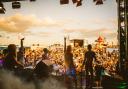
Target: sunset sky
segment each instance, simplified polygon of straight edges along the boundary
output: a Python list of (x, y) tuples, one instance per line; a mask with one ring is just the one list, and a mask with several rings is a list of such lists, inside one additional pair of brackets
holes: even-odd
[(76, 7), (76, 5), (73, 5), (72, 0), (70, 0), (70, 3), (65, 5), (60, 5), (60, 0), (38, 0), (35, 2), (29, 2), (29, 0), (25, 1), (21, 1), (21, 9), (15, 9), (15, 10), (11, 8), (11, 3), (4, 3), (4, 7), (6, 8), (6, 14), (0, 14), (0, 44), (7, 44), (12, 43), (19, 44), (19, 34), (25, 35), (25, 39), (24, 43), (25, 45), (38, 44), (49, 45), (55, 43), (59, 43), (63, 44), (64, 35), (65, 36), (69, 36), (71, 40), (72, 39), (76, 38), (89, 40), (88, 41), (89, 43), (93, 43), (98, 37), (99, 35), (104, 36), (107, 40), (108, 42), (112, 42), (112, 40), (115, 44), (117, 41), (117, 7), (116, 0), (106, 0), (103, 5), (96, 6), (94, 2), (93, 4), (93, 0), (83, 0), (83, 5), (79, 7)]

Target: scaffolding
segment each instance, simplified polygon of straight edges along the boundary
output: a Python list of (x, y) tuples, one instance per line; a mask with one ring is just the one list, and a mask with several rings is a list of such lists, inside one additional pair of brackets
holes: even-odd
[(118, 5), (118, 35), (119, 49), (119, 66), (121, 73), (125, 73), (124, 72), (126, 69), (126, 65), (127, 67), (126, 63), (128, 60), (128, 0), (119, 0), (117, 1)]

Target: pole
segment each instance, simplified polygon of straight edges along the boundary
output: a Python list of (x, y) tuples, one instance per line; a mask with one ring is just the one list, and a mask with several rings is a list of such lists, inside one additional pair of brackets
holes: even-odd
[(21, 53), (21, 58), (20, 56), (21, 59), (20, 60), (23, 64), (24, 62), (24, 45), (23, 44), (24, 38), (22, 38), (21, 41), (21, 51), (20, 49)]
[(66, 51), (66, 37), (64, 37), (64, 55)]

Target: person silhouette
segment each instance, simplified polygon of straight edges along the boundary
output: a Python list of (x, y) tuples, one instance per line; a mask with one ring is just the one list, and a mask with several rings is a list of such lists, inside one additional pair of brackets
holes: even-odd
[(49, 56), (48, 57), (49, 50), (46, 48), (44, 48), (43, 51), (42, 59), (39, 61), (35, 67), (34, 71), (37, 77), (37, 78), (41, 79), (46, 78), (48, 77), (50, 72), (50, 68), (48, 64), (50, 64), (49, 61), (50, 63)]
[(71, 51), (72, 51), (72, 49), (70, 45), (68, 46), (67, 47), (65, 54), (65, 61), (66, 75), (66, 82), (68, 89), (71, 89), (72, 85), (71, 84), (73, 78), (75, 83), (75, 88), (77, 88), (76, 72), (75, 67), (73, 60), (73, 55)]
[(7, 47), (8, 52), (6, 56), (5, 55), (4, 63), (4, 67), (5, 69), (13, 71), (14, 70), (17, 68), (19, 69), (23, 69), (23, 65), (18, 62), (16, 58), (17, 58), (16, 55), (17, 55), (16, 50), (16, 45), (15, 44), (12, 44), (8, 45), (8, 49)]
[(86, 76), (86, 88), (92, 89), (93, 81), (93, 61), (94, 59), (97, 60), (96, 57), (96, 55), (94, 51), (92, 51), (92, 45), (90, 44), (87, 46), (88, 50), (89, 51), (85, 52), (84, 56), (84, 60), (82, 66), (86, 65), (85, 66)]

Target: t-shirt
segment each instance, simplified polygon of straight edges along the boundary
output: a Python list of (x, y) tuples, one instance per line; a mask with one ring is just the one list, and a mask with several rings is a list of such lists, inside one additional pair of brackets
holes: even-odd
[(4, 62), (4, 66), (5, 68), (10, 70), (14, 69), (17, 64), (16, 59), (15, 61), (15, 56), (9, 55), (8, 54), (5, 58)]
[(90, 66), (91, 67), (92, 66), (92, 62), (94, 58), (96, 58), (95, 52), (91, 51), (87, 51), (85, 54), (85, 56), (86, 66)]

